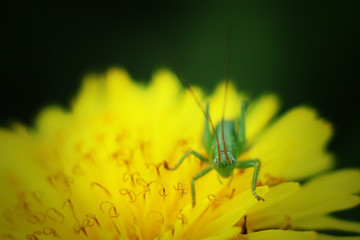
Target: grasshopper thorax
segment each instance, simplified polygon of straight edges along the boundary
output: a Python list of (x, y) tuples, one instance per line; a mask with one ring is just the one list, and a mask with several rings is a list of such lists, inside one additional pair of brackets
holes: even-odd
[(231, 176), (235, 167), (236, 160), (234, 156), (231, 152), (227, 152), (227, 154), (228, 160), (226, 157), (225, 151), (221, 150), (223, 151), (220, 151), (220, 162), (218, 158), (219, 154), (215, 154), (215, 157), (213, 161), (213, 165), (214, 169), (218, 172), (220, 176), (226, 178)]

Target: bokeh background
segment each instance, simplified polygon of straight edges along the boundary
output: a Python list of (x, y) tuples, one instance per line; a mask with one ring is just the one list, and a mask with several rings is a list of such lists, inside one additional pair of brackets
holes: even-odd
[[(1, 44), (0, 126), (6, 127), (16, 120), (30, 126), (39, 110), (49, 104), (59, 104), (67, 108), (80, 87), (83, 76), (90, 72), (101, 73), (111, 66), (124, 66), (137, 81), (147, 82), (157, 68), (164, 67), (175, 68), (167, 56), (170, 53), (182, 69), (182, 73), (189, 83), (201, 86), (209, 92), (226, 76), (227, 60), (227, 30), (231, 25), (231, 76), (238, 88), (255, 97), (265, 92), (275, 92), (282, 98), (283, 112), (296, 105), (305, 104), (315, 107), (321, 115), (332, 122), (335, 128), (335, 135), (328, 148), (336, 154), (339, 168), (360, 167), (359, 147), (360, 143), (360, 125), (359, 88), (355, 85), (359, 80), (359, 30), (360, 22), (358, 1), (231, 1), (224, 3), (217, 1), (186, 1), (119, 1), (116, 6), (104, 3), (63, 6), (53, 3), (21, 3), (13, 1), (2, 7)], [(360, 212), (358, 208), (344, 214), (348, 218), (359, 220)]]

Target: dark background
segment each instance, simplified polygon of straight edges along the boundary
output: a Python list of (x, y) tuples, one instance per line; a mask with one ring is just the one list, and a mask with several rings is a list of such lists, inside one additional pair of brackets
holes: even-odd
[[(202, 86), (209, 92), (226, 76), (227, 58), (227, 28), (231, 26), (232, 77), (238, 88), (244, 90), (254, 97), (266, 92), (275, 92), (282, 98), (283, 111), (300, 104), (307, 104), (316, 108), (321, 115), (333, 123), (336, 133), (330, 144), (330, 150), (336, 154), (339, 168), (355, 166), (360, 167), (359, 149), (360, 141), (360, 114), (358, 88), (354, 85), (359, 79), (359, 4), (355, 1), (318, 1), (314, 2), (268, 1), (246, 3), (239, 1), (224, 3), (212, 1), (197, 2), (189, 1), (150, 1), (146, 3), (138, 1), (119, 2), (115, 5), (80, 5), (64, 6), (46, 3), (24, 3), (14, 2), (2, 7), (1, 36), (1, 54), (0, 125), (6, 127), (15, 120), (30, 125), (40, 109), (46, 105), (55, 103), (67, 107), (77, 92), (84, 74), (91, 72), (101, 73), (111, 66), (124, 66), (134, 78), (140, 81), (148, 81), (155, 70), (161, 66), (174, 67), (164, 52), (169, 51), (180, 65), (184, 76), (190, 83)], [(358, 219), (354, 213), (351, 218)]]

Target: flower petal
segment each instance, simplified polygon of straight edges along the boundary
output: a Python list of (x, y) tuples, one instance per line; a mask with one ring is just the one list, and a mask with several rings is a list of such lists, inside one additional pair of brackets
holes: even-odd
[(247, 239), (250, 240), (290, 240), (288, 239), (295, 240), (304, 240), (302, 239), (316, 240), (318, 235), (314, 232), (310, 231), (299, 231), (279, 230), (265, 230), (263, 231), (255, 232), (247, 234)]
[(336, 230), (352, 232), (360, 233), (360, 224), (359, 222), (355, 222), (338, 219), (330, 216), (325, 216), (319, 215), (321, 216), (314, 216), (307, 218), (300, 219), (296, 221), (296, 227), (303, 229), (325, 230)]
[(224, 213), (224, 214), (214, 221), (210, 222), (203, 228), (198, 232), (193, 234), (195, 240), (196, 239), (201, 239), (205, 236), (212, 236), (209, 238), (213, 238), (215, 236), (219, 236), (223, 235), (225, 236), (232, 237), (238, 234), (241, 229), (239, 228), (238, 227), (238, 231), (234, 231), (233, 225), (245, 214), (245, 210), (242, 208), (238, 208), (230, 211)]
[(346, 193), (351, 194), (355, 194), (360, 192), (360, 171), (357, 169), (344, 169), (332, 173), (323, 175), (315, 178), (305, 184), (305, 187), (308, 188), (317, 189), (317, 191), (328, 191)]
[[(268, 194), (269, 202), (264, 204), (264, 208), (257, 208), (257, 206), (249, 210), (248, 220), (249, 228), (254, 229), (280, 228), (288, 225), (296, 229), (302, 227), (297, 225), (299, 220), (302, 223), (315, 216), (349, 208), (358, 205), (360, 201), (359, 197), (350, 195), (349, 193), (336, 191), (325, 190), (321, 190), (322, 185), (316, 184), (312, 184), (302, 186), (298, 191), (294, 191), (286, 197), (272, 204), (273, 199), (277, 198), (273, 196), (276, 191), (280, 196), (282, 195), (281, 189), (285, 189), (286, 184), (278, 185), (270, 189)], [(343, 174), (329, 174), (337, 178)], [(322, 178), (326, 179), (327, 175)]]
[(241, 229), (237, 227), (234, 227), (227, 229), (219, 234), (211, 236), (211, 237), (204, 238), (204, 240), (211, 240), (226, 239), (230, 239), (235, 237), (240, 233)]
[[(248, 229), (253, 230), (265, 229), (272, 227), (280, 227), (285, 224), (284, 218), (284, 214), (281, 210), (284, 203), (289, 197), (293, 195), (301, 189), (298, 183), (283, 183), (270, 188), (267, 194), (263, 203), (255, 205), (248, 210), (247, 217), (247, 223)], [(279, 216), (278, 214), (279, 210), (281, 212)]]
[(268, 129), (254, 144), (242, 158), (259, 158), (262, 163), (262, 175), (267, 174), (288, 179), (300, 179), (332, 167), (333, 157), (329, 154), (325, 153), (324, 148), (329, 139), (332, 134), (332, 129), (330, 124), (318, 118), (315, 111), (307, 107), (299, 107), (290, 111)]
[(360, 236), (331, 236), (323, 234), (318, 234), (318, 240), (360, 240)]
[(280, 106), (278, 98), (274, 95), (266, 95), (263, 96), (255, 102), (250, 104), (246, 117), (246, 134), (247, 144), (251, 144), (255, 137), (263, 130), (266, 125), (274, 116), (277, 112)]

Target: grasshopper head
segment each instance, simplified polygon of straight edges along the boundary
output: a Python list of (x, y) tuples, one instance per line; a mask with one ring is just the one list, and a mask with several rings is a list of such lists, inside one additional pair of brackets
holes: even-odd
[(229, 152), (227, 152), (228, 158), (229, 159), (227, 159), (224, 151), (220, 151), (220, 162), (218, 158), (218, 154), (216, 154), (214, 159), (213, 162), (214, 169), (223, 177), (226, 178), (232, 175), (233, 171), (235, 167), (236, 160), (233, 154)]

